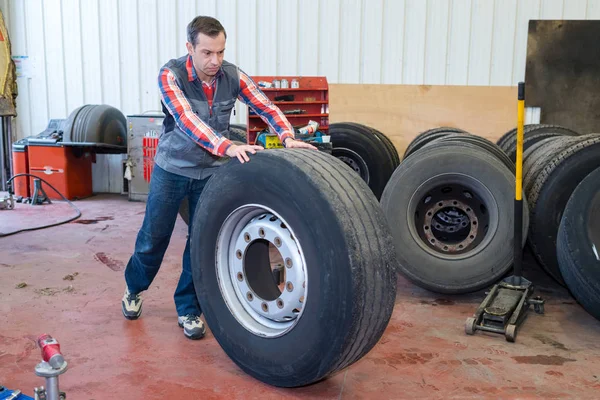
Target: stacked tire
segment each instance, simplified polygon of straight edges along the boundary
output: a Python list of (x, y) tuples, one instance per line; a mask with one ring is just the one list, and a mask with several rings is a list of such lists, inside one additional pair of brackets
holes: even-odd
[(358, 174), (368, 185), (379, 200), (390, 177), (400, 162), (399, 156), (395, 147), (388, 137), (381, 132), (368, 126), (356, 123), (343, 122), (329, 124), (329, 130), (330, 140), (332, 144), (332, 155), (342, 161)]
[[(403, 161), (393, 173), (382, 194), (381, 203), (392, 232), (402, 274), (418, 285), (432, 291), (442, 293), (462, 293), (471, 292), (489, 286), (508, 272), (513, 263), (513, 248), (511, 244), (514, 236), (513, 209), (514, 187), (514, 165), (503, 151), (494, 143), (486, 139), (455, 128), (437, 128), (420, 134), (408, 147)], [(523, 230), (525, 239), (528, 225), (528, 213), (524, 212)]]
[(597, 168), (581, 181), (571, 195), (564, 210), (560, 223), (557, 240), (557, 251), (558, 263), (562, 277), (573, 296), (591, 315), (600, 320), (600, 168)]

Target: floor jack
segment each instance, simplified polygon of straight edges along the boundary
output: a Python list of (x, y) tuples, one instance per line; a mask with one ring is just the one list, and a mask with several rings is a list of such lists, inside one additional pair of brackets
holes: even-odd
[(19, 390), (9, 390), (0, 385), (0, 400), (65, 400), (67, 395), (59, 390), (58, 376), (67, 371), (67, 363), (60, 351), (60, 345), (56, 340), (49, 335), (45, 334), (39, 337), (37, 342), (41, 349), (42, 353), (42, 361), (36, 365), (35, 370), (36, 375), (45, 378), (45, 386), (34, 388), (34, 398), (25, 395)]
[(539, 296), (533, 298), (534, 285), (522, 276), (522, 213), (523, 209), (522, 194), (522, 164), (523, 142), (524, 108), (524, 83), (520, 82), (518, 86), (518, 114), (517, 137), (516, 180), (515, 206), (514, 210), (515, 220), (514, 245), (514, 274), (504, 279), (490, 290), (482, 303), (472, 317), (467, 318), (465, 326), (466, 334), (472, 335), (478, 330), (505, 335), (507, 341), (514, 342), (517, 334), (517, 329), (524, 320), (531, 304), (537, 314), (544, 314), (544, 301)]

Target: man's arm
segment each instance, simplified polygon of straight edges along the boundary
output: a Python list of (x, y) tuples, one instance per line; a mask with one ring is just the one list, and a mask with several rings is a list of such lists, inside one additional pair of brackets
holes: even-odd
[(162, 68), (158, 78), (158, 82), (162, 100), (166, 107), (173, 117), (177, 126), (193, 140), (202, 147), (213, 154), (222, 157), (226, 155), (228, 149), (233, 143), (229, 140), (221, 135), (204, 122), (193, 111), (183, 92), (179, 86), (172, 71), (167, 68)]
[(260, 116), (262, 120), (266, 122), (273, 131), (276, 132), (280, 140), (287, 147), (285, 140), (295, 138), (294, 129), (288, 120), (278, 107), (272, 103), (268, 97), (267, 97), (247, 74), (240, 69), (238, 69), (240, 77), (240, 92), (239, 99), (248, 105), (256, 114)]

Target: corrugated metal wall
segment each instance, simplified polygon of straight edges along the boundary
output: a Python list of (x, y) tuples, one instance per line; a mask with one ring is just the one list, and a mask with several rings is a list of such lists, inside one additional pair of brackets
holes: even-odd
[[(41, 132), (50, 118), (64, 118), (79, 105), (91, 103), (107, 103), (121, 109), (126, 115), (160, 108), (155, 79), (160, 66), (170, 58), (185, 54), (185, 25), (197, 14), (213, 15), (221, 20), (228, 32), (226, 59), (239, 65), (250, 74), (326, 75), (331, 83), (383, 83), (469, 85), (513, 85), (524, 78), (528, 19), (592, 19), (600, 17), (600, 0), (218, 0), (0, 0), (0, 6), (8, 23), (14, 55), (28, 55), (32, 61), (33, 73), (30, 78), (19, 78), (17, 138)], [(242, 106), (234, 119), (245, 121), (245, 111)]]

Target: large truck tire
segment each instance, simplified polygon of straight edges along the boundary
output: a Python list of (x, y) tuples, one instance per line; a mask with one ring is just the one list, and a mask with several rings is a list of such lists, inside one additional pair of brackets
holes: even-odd
[[(341, 161), (323, 152), (293, 149), (274, 149), (253, 154), (249, 163), (230, 162), (221, 167), (206, 185), (193, 218), (191, 237), (192, 273), (197, 296), (209, 327), (226, 354), (246, 373), (267, 384), (283, 387), (293, 387), (311, 384), (347, 367), (361, 358), (378, 342), (390, 319), (395, 301), (398, 265), (389, 228), (377, 200), (365, 182)], [(275, 252), (281, 259), (280, 274), (273, 274), (271, 257)]]
[[(511, 268), (514, 258), (513, 252), (514, 220), (513, 205), (515, 176), (501, 160), (475, 143), (439, 142), (422, 148), (417, 156), (404, 160), (393, 174), (382, 196), (381, 203), (394, 237), (401, 273), (418, 285), (432, 291), (442, 293), (465, 293), (481, 289), (495, 282)], [(528, 212), (525, 206), (523, 225), (523, 246), (525, 242), (528, 223)]]
[(361, 127), (351, 123), (334, 123), (329, 126), (330, 140), (332, 144), (332, 155), (345, 163), (359, 175), (363, 181), (367, 183), (378, 200), (395, 168), (395, 163), (387, 148), (386, 144), (370, 130)]
[(599, 254), (600, 250), (600, 168), (597, 168), (581, 181), (570, 197), (563, 213), (558, 233), (557, 246), (557, 254), (560, 271), (568, 288), (576, 300), (582, 305), (584, 309), (600, 321), (600, 259)]
[(558, 263), (556, 245), (560, 222), (566, 205), (573, 192), (579, 183), (594, 170), (600, 167), (600, 135), (585, 135), (587, 139), (574, 144), (561, 151), (540, 171), (532, 185), (529, 198), (531, 209), (531, 215), (529, 241), (535, 256), (547, 272), (560, 283), (564, 283)]
[[(566, 127), (558, 125), (546, 124), (528, 124), (524, 126), (523, 135), (526, 137), (532, 134), (543, 133), (557, 133), (566, 136), (577, 136), (579, 133)], [(513, 128), (501, 136), (496, 143), (508, 154), (509, 154), (512, 148), (516, 149), (516, 144), (517, 128)]]
[(460, 133), (467, 134), (469, 133), (459, 128), (449, 127), (440, 127), (436, 128), (433, 128), (420, 133), (411, 141), (404, 152), (403, 159), (405, 159), (415, 152), (429, 143), (434, 140), (454, 133)]
[(466, 134), (456, 133), (458, 134), (453, 134), (437, 139), (433, 143), (455, 142), (468, 143), (473, 143), (497, 157), (511, 172), (515, 173), (515, 163), (511, 161), (509, 157), (504, 153), (500, 147), (490, 140), (483, 137), (470, 134)]

